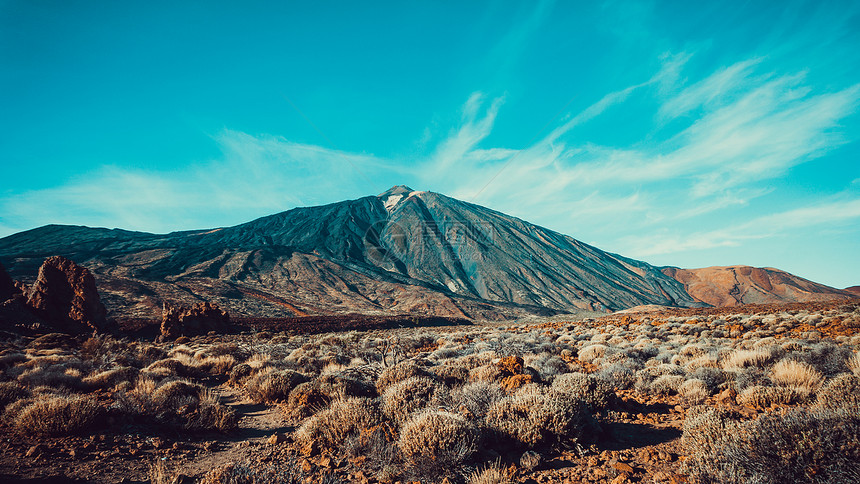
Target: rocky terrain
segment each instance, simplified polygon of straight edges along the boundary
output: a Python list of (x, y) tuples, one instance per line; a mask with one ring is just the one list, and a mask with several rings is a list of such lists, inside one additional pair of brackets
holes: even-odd
[(487, 484), (549, 482), (666, 483), (701, 482), (856, 482), (860, 472), (860, 418), (857, 414), (860, 379), (860, 305), (841, 301), (686, 309), (666, 309), (582, 319), (555, 317), (521, 323), (358, 331), (310, 335), (259, 330), (233, 335), (201, 335), (169, 342), (50, 334), (37, 337), (5, 335), (0, 342), (0, 478), (5, 482), (198, 482), (362, 483), (435, 482)]
[(44, 259), (59, 254), (89, 269), (96, 279), (109, 315), (117, 318), (158, 317), (165, 302), (187, 306), (211, 300), (235, 316), (286, 317), (353, 313), (433, 315), (488, 320), (503, 320), (526, 316), (612, 311), (642, 305), (690, 307), (758, 302), (798, 301), (853, 297), (854, 293), (839, 291), (773, 269), (733, 268), (686, 269), (660, 268), (595, 248), (569, 237), (483, 207), (438, 194), (397, 186), (381, 194), (317, 207), (297, 208), (237, 226), (159, 235), (122, 230), (50, 225), (0, 239), (0, 258), (15, 279), (31, 283)]

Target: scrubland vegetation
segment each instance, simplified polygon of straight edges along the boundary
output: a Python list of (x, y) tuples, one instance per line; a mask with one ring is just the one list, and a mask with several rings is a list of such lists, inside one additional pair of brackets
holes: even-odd
[[(231, 392), (257, 404), (276, 409), (292, 431), (266, 447), (265, 457), (223, 464), (199, 477), (206, 483), (303, 482), (309, 475), (314, 482), (441, 482), (499, 483), (534, 478), (547, 481), (680, 482), (860, 482), (860, 307), (855, 304), (808, 310), (776, 310), (762, 314), (738, 313), (675, 315), (640, 313), (584, 321), (299, 335), (261, 333), (229, 336), (211, 335), (176, 343), (157, 344), (98, 336), (79, 343), (61, 335), (7, 341), (0, 353), (0, 404), (5, 431), (53, 437), (121, 429), (132, 424), (189, 436), (229, 435), (244, 425), (235, 409), (221, 400), (218, 392)], [(659, 423), (644, 418), (656, 408), (671, 409), (678, 416), (677, 435), (665, 434), (679, 458), (646, 457), (638, 460), (607, 457), (609, 451), (646, 448), (656, 443), (623, 440), (620, 429), (633, 428), (642, 433)], [(155, 463), (150, 474), (153, 481), (167, 481), (181, 469)]]

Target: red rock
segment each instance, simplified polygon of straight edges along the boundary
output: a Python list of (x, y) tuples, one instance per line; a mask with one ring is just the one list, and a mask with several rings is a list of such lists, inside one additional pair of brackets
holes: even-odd
[(70, 333), (78, 333), (104, 330), (106, 325), (106, 311), (97, 291), (94, 278), (89, 270), (59, 255), (47, 258), (40, 268), (37, 278), (30, 290), (27, 303), (38, 315), (62, 331)]
[(727, 388), (716, 396), (716, 401), (722, 403), (733, 404), (738, 393), (732, 388)]
[(634, 470), (630, 465), (622, 462), (617, 462), (613, 464), (612, 464), (614, 468), (620, 472), (627, 474), (631, 474), (635, 471)]
[(271, 445), (275, 445), (279, 444), (286, 443), (288, 440), (286, 435), (281, 433), (276, 433), (267, 438), (267, 443)]
[(220, 309), (217, 304), (208, 302), (196, 303), (190, 308), (172, 306), (165, 302), (163, 306), (162, 314), (161, 335), (167, 339), (174, 339), (183, 336), (206, 334), (212, 331), (222, 333), (228, 329), (230, 319), (228, 313)]

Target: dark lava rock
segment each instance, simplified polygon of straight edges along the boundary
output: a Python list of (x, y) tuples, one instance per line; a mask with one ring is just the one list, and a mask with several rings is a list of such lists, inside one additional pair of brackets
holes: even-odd
[(20, 293), (20, 292), (7, 272), (2, 264), (0, 264), (0, 303), (1, 303), (10, 299), (16, 294)]
[(177, 307), (164, 303), (162, 313), (161, 336), (166, 339), (175, 339), (181, 336), (188, 336), (205, 334), (211, 331), (222, 333), (228, 331), (230, 321), (229, 314), (225, 311), (220, 309), (217, 304), (208, 302), (195, 303), (191, 308)]
[(79, 333), (104, 330), (106, 326), (106, 310), (100, 299), (93, 276), (89, 270), (65, 258), (58, 256), (52, 256), (45, 260), (39, 270), (37, 278), (30, 291), (27, 303), (38, 316), (52, 324), (60, 331), (71, 333)]

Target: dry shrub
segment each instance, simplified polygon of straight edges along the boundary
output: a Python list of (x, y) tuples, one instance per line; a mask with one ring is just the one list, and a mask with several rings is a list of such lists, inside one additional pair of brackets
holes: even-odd
[(583, 348), (579, 350), (578, 355), (578, 359), (583, 362), (587, 363), (591, 363), (596, 359), (604, 357), (608, 349), (606, 345), (600, 344), (593, 344)]
[(469, 375), (468, 380), (471, 382), (492, 382), (499, 381), (502, 377), (501, 371), (497, 365), (493, 364), (486, 364), (475, 367), (469, 370)]
[(585, 403), (592, 412), (607, 408), (614, 393), (610, 385), (605, 381), (591, 375), (576, 372), (559, 375), (554, 380), (551, 386), (552, 390), (561, 394), (566, 395), (575, 400), (579, 400)]
[(157, 387), (151, 395), (151, 400), (159, 410), (164, 411), (178, 410), (182, 406), (188, 405), (194, 401), (198, 396), (203, 387), (181, 380), (175, 380), (164, 383)]
[(399, 423), (406, 421), (412, 412), (430, 405), (437, 405), (443, 402), (448, 396), (447, 389), (434, 380), (424, 377), (410, 377), (389, 387), (382, 396), (383, 406), (383, 413), (391, 419)]
[(586, 404), (567, 395), (550, 390), (541, 389), (535, 385), (529, 385), (516, 393), (496, 402), (489, 408), (485, 421), (489, 428), (493, 429), (503, 441), (517, 445), (521, 444), (531, 448), (546, 445), (556, 445), (567, 446), (578, 442), (591, 440), (599, 434), (599, 428), (589, 413)]
[(21, 433), (31, 433), (47, 435), (71, 435), (93, 427), (101, 414), (101, 409), (95, 399), (91, 397), (74, 395), (70, 396), (56, 395), (43, 395), (20, 407), (11, 415), (6, 415), (14, 428)]
[(746, 483), (750, 482), (765, 483), (809, 482), (847, 483), (856, 482), (860, 476), (860, 414), (856, 411), (800, 408), (763, 414), (754, 420), (739, 422), (726, 418), (715, 410), (707, 410), (692, 418), (688, 415), (682, 439), (682, 444), (688, 456), (684, 466), (695, 482)]
[(443, 381), (447, 386), (454, 386), (462, 384), (469, 380), (469, 369), (455, 362), (453, 363), (448, 363), (436, 366), (432, 368), (432, 371), (435, 376)]
[(481, 470), (476, 470), (467, 477), (467, 484), (511, 484), (512, 482), (503, 468), (500, 461), (496, 461)]
[(319, 450), (336, 450), (352, 435), (364, 431), (368, 431), (383, 422), (383, 416), (376, 402), (372, 399), (360, 397), (353, 397), (332, 402), (331, 406), (317, 413), (304, 422), (296, 431), (293, 436), (295, 440), (305, 454), (311, 454)]
[(139, 372), (138, 368), (130, 367), (121, 367), (104, 371), (87, 377), (82, 380), (83, 385), (90, 389), (101, 389), (112, 388), (123, 382), (134, 382)]
[(450, 396), (453, 406), (457, 410), (477, 418), (483, 418), (491, 405), (501, 399), (508, 396), (502, 386), (497, 383), (489, 382), (472, 382), (456, 388), (451, 391)]
[(845, 373), (836, 377), (831, 380), (819, 390), (815, 404), (817, 407), (830, 408), (838, 408), (855, 409), (860, 408), (860, 378), (852, 374)]
[(822, 385), (823, 375), (809, 364), (792, 360), (784, 359), (772, 366), (770, 380), (777, 385), (784, 387), (794, 388), (799, 394), (806, 395), (813, 393)]
[(847, 364), (849, 368), (856, 376), (860, 377), (860, 353), (855, 353), (847, 360)]
[[(251, 400), (257, 403), (271, 403), (287, 401), (290, 393), (297, 385), (307, 382), (308, 378), (300, 373), (290, 370), (282, 370), (278, 371), (269, 369), (252, 376), (245, 381), (244, 387)], [(249, 370), (250, 366), (244, 365)]]
[(683, 382), (678, 389), (678, 393), (688, 402), (694, 404), (700, 404), (710, 395), (710, 391), (704, 381), (697, 379), (690, 379)]
[(677, 393), (680, 387), (685, 382), (685, 377), (681, 375), (661, 375), (651, 382), (650, 387), (650, 391), (655, 394), (662, 395), (669, 395)]
[(747, 388), (737, 395), (736, 399), (739, 404), (752, 407), (767, 408), (773, 405), (787, 405), (795, 403), (802, 398), (793, 388), (781, 387), (772, 387), (768, 386), (754, 385)]
[(20, 400), (30, 396), (29, 390), (15, 382), (0, 382), (0, 414), (6, 406)]
[(439, 471), (451, 470), (469, 458), (477, 451), (481, 436), (480, 431), (471, 422), (460, 415), (445, 411), (427, 410), (411, 416), (402, 426), (397, 444), (405, 458), (424, 475), (438, 475)]
[(279, 465), (261, 465), (257, 463), (232, 463), (214, 469), (205, 474), (199, 482), (203, 484), (297, 484), (302, 482), (303, 478), (299, 471), (300, 466), (293, 462), (288, 461)]
[(74, 338), (67, 334), (63, 333), (49, 333), (36, 338), (28, 344), (28, 348), (39, 349), (64, 349), (68, 350), (77, 346)]
[(180, 380), (165, 381), (159, 384), (149, 377), (140, 377), (132, 390), (120, 394), (116, 409), (130, 416), (154, 420), (158, 422), (191, 430), (207, 430), (211, 429), (225, 431), (235, 428), (238, 423), (238, 417), (232, 409), (220, 403), (219, 398), (211, 390), (200, 385)]
[(28, 360), (27, 356), (22, 353), (16, 352), (12, 352), (6, 354), (0, 355), (0, 369), (4, 369), (26, 361)]
[(151, 364), (144, 369), (145, 372), (163, 377), (180, 376), (180, 377), (189, 376), (193, 376), (197, 374), (195, 368), (187, 366), (175, 358), (169, 358), (165, 359), (159, 360)]
[(237, 364), (236, 358), (234, 356), (227, 354), (228, 355), (207, 356), (197, 361), (196, 368), (212, 375), (227, 375), (233, 367)]
[(728, 355), (722, 362), (722, 367), (727, 370), (738, 370), (750, 367), (764, 368), (773, 360), (774, 356), (769, 348), (758, 348), (751, 350), (743, 350), (745, 349), (736, 350)]
[(239, 418), (235, 411), (226, 406), (221, 404), (218, 397), (209, 389), (202, 389), (199, 393), (195, 408), (186, 416), (185, 428), (191, 430), (208, 430), (213, 429), (221, 431), (228, 431), (237, 427)]
[(330, 403), (331, 399), (322, 390), (318, 382), (314, 380), (297, 385), (289, 394), (287, 405), (284, 409), (288, 416), (296, 418), (303, 418), (311, 415), (321, 410)]
[(390, 367), (384, 369), (380, 374), (376, 382), (377, 393), (382, 394), (391, 386), (396, 383), (412, 377), (432, 377), (432, 375), (428, 372), (424, 366), (414, 359), (410, 359), (398, 363)]
[(83, 387), (80, 370), (72, 366), (67, 366), (63, 364), (54, 364), (49, 366), (37, 366), (26, 370), (17, 377), (17, 380), (24, 385), (32, 388), (45, 386), (44, 387), (60, 388), (71, 391), (79, 390)]
[(349, 370), (332, 374), (321, 375), (316, 381), (323, 392), (327, 395), (329, 399), (335, 399), (351, 397), (374, 397), (377, 395), (376, 388), (372, 385), (358, 378), (351, 376)]
[(255, 369), (245, 363), (240, 363), (231, 368), (228, 381), (233, 386), (243, 387), (248, 378), (255, 374)]

